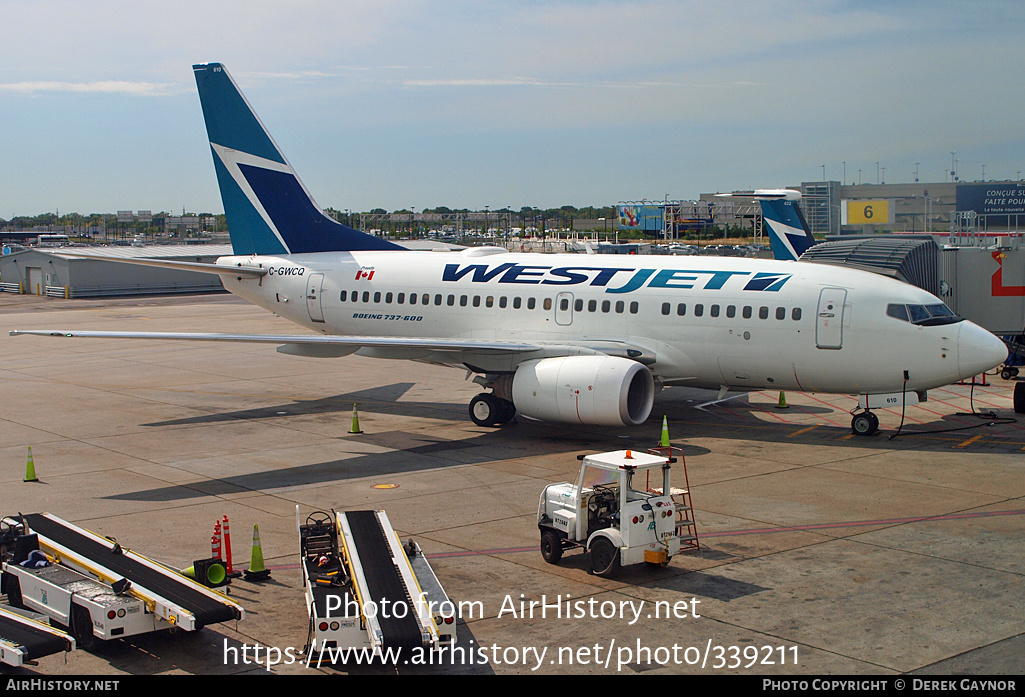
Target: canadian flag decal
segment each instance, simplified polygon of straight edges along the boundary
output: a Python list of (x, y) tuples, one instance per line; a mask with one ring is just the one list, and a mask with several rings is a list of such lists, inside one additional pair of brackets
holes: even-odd
[(362, 267), (356, 274), (355, 280), (372, 280), (374, 273), (374, 267)]

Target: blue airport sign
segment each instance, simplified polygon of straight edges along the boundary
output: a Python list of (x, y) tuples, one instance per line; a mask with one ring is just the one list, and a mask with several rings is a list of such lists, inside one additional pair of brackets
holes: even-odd
[(994, 182), (986, 183), (958, 184), (956, 188), (956, 210), (961, 211), (974, 211), (980, 215), (987, 214), (1014, 215), (1025, 214), (1025, 183)]

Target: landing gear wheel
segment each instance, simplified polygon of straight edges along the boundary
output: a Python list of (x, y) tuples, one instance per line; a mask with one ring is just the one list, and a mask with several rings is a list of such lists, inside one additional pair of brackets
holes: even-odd
[(878, 430), (879, 422), (877, 417), (872, 412), (866, 411), (855, 415), (852, 420), (851, 427), (853, 434), (861, 436), (868, 436), (872, 435)]
[(619, 551), (607, 537), (599, 537), (594, 540), (591, 545), (590, 554), (592, 573), (601, 577), (610, 577), (618, 573), (621, 565)]
[(1017, 382), (1014, 387), (1013, 404), (1015, 413), (1025, 413), (1025, 382)]
[(540, 546), (543, 559), (550, 564), (558, 564), (562, 556), (563, 551), (561, 537), (553, 530), (544, 530), (541, 534), (541, 539)]
[(471, 400), (469, 407), (469, 413), (472, 421), (479, 426), (494, 426), (500, 424), (500, 418), (503, 412), (500, 400), (490, 393), (480, 393)]
[(509, 423), (516, 416), (516, 408), (512, 402), (504, 399), (497, 398), (497, 401), (500, 407), (500, 415), (497, 423), (502, 424)]

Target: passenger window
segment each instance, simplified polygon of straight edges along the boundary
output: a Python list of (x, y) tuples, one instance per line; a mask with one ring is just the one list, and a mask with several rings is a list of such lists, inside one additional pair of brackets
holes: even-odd
[(474, 297), (473, 295), (472, 303), (473, 307), (479, 307), (481, 302), (481, 300), (480, 296), (475, 295)]
[(375, 292), (374, 295), (374, 303), (380, 303), (381, 301), (381, 292)]
[(392, 301), (393, 297), (393, 293), (389, 292), (385, 294), (385, 302), (389, 305)]
[(535, 298), (531, 297), (527, 299), (527, 309), (531, 310), (535, 309), (536, 305), (536, 301)]
[(745, 306), (742, 311), (742, 315), (744, 319), (750, 319), (752, 316), (752, 306)]
[(625, 305), (624, 301), (617, 301), (615, 307), (615, 312), (618, 313), (623, 313)]
[(768, 307), (763, 306), (759, 308), (759, 318), (763, 320), (768, 318)]
[(363, 301), (364, 303), (368, 303), (370, 299), (370, 295), (369, 291), (364, 291), (363, 294)]
[(667, 315), (670, 313), (670, 309), (671, 309), (670, 303), (663, 303), (662, 306), (661, 311), (662, 315)]
[(694, 309), (694, 314), (697, 318), (703, 316), (703, 304), (695, 304)]
[(400, 304), (404, 304), (405, 298), (405, 294), (403, 293), (398, 293), (397, 298), (397, 303)]
[(576, 299), (574, 303), (574, 311), (579, 312), (583, 310), (583, 300), (581, 299)]
[[(436, 294), (435, 296), (435, 300), (434, 305), (438, 306), (442, 305), (442, 295), (440, 294)], [(427, 297), (425, 294), (425, 298)], [(451, 302), (448, 304), (452, 304)]]
[(411, 293), (409, 298), (411, 306), (412, 305), (416, 305), (418, 296), (414, 293)]
[(507, 297), (505, 296), (500, 296), (499, 301), (499, 307), (502, 308), (506, 308), (507, 306)]
[(447, 300), (447, 305), (450, 306), (454, 306), (455, 302), (455, 298), (454, 294), (449, 294)]
[(592, 299), (593, 300), (589, 300), (588, 305), (588, 311), (592, 313), (596, 311), (597, 307), (597, 301)]
[(777, 307), (776, 312), (776, 320), (784, 320), (786, 316), (786, 311), (784, 307)]
[(345, 302), (347, 299), (347, 291), (343, 290), (340, 294), (340, 301)]
[(611, 302), (608, 300), (604, 300), (602, 303), (601, 308), (602, 313), (606, 313), (610, 312), (611, 306)]
[(732, 305), (728, 305), (726, 309), (726, 318), (734, 318), (736, 314), (736, 307)]
[(791, 315), (793, 320), (798, 321), (801, 319), (802, 313), (801, 308), (795, 307), (792, 311)]
[(468, 302), (468, 296), (466, 295), (461, 295), (459, 299), (459, 304), (462, 308), (463, 307), (467, 306)]
[(710, 308), (710, 317), (718, 317), (720, 312), (720, 308), (718, 304), (713, 304)]
[(552, 306), (552, 299), (550, 298), (545, 298), (543, 302), (543, 308), (546, 312), (547, 311), (551, 310)]
[(686, 314), (687, 307), (685, 303), (679, 303), (677, 306), (677, 316), (685, 316)]
[(635, 301), (630, 303), (630, 313), (633, 314), (637, 314), (639, 309), (639, 304)]
[(522, 304), (521, 299), (519, 296), (517, 296), (513, 298), (513, 308), (516, 309), (520, 309)]

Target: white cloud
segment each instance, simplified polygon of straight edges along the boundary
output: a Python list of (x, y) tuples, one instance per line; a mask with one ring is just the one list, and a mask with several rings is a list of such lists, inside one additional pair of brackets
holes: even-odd
[(45, 92), (98, 93), (135, 95), (140, 96), (161, 96), (180, 93), (185, 89), (182, 85), (175, 83), (161, 83), (115, 80), (106, 81), (78, 82), (54, 81), (30, 81), (7, 83), (0, 83), (0, 92), (6, 92), (27, 94)]

